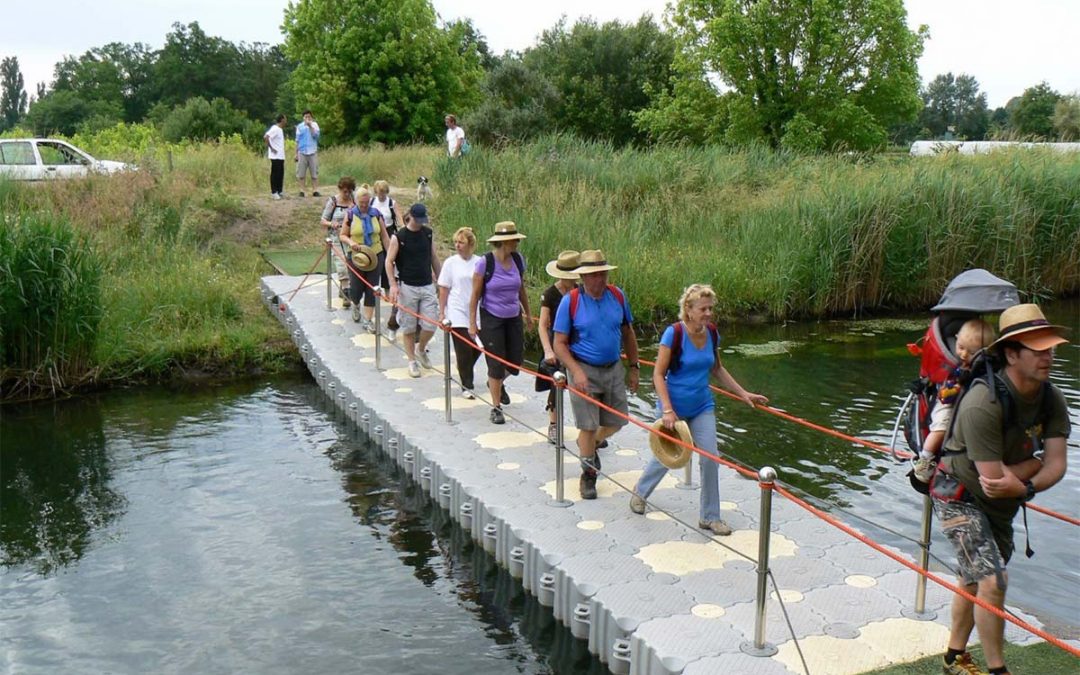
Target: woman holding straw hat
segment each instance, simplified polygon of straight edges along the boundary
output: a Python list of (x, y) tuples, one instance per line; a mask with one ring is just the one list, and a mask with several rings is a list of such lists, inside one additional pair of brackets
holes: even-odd
[(361, 322), (360, 305), (363, 301), (363, 314), (362, 329), (373, 334), (377, 330), (372, 320), (377, 299), (376, 293), (389, 244), (389, 240), (381, 213), (371, 206), (371, 194), (364, 186), (356, 192), (356, 205), (347, 212), (344, 224), (341, 230), (340, 239), (353, 252), (359, 251), (361, 245), (369, 247), (377, 257), (377, 267), (362, 272), (363, 282), (353, 265), (349, 267), (351, 300), (353, 305), (352, 318), (354, 322)]
[[(557, 280), (542, 293), (538, 323), (538, 333), (543, 349), (544, 356), (540, 366), (541, 371), (548, 375), (563, 369), (556, 357), (553, 345), (554, 341), (553, 320), (563, 297), (577, 286), (578, 275), (575, 270), (580, 264), (580, 257), (577, 251), (570, 250), (561, 252), (556, 259), (549, 262), (545, 269), (549, 276)], [(548, 380), (536, 377), (535, 391), (549, 391), (546, 408), (549, 414), (548, 439), (551, 444), (556, 443), (555, 390)]]
[[(715, 404), (709, 385), (710, 376), (749, 405), (768, 403), (764, 395), (747, 392), (728, 372), (721, 362), (718, 352), (720, 337), (711, 319), (717, 296), (709, 285), (695, 284), (685, 289), (679, 301), (680, 322), (667, 327), (662, 336), (653, 377), (658, 409), (661, 417), (653, 427), (670, 434), (675, 431), (683, 440), (712, 455), (717, 452)], [(718, 463), (703, 456), (700, 460), (701, 497), (699, 527), (718, 535), (729, 535), (733, 531), (720, 517)], [(661, 459), (673, 444), (652, 434), (650, 438), (657, 456), (650, 460), (636, 486), (630, 502), (631, 511), (644, 514), (647, 499), (670, 468)], [(682, 465), (691, 458), (687, 450)]]
[(513, 221), (496, 223), (494, 235), (487, 240), (493, 249), (476, 262), (469, 311), (469, 334), (475, 339), (478, 334), (487, 353), (488, 383), (492, 404), (490, 419), (493, 424), (505, 424), (501, 406), (510, 402), (502, 383), (507, 375), (517, 375), (518, 369), (512, 366), (507, 366), (494, 355), (516, 366), (522, 364), (524, 353), (524, 327), (522, 316), (531, 324), (531, 315), (524, 283), (525, 261), (516, 248), (525, 235), (519, 233)]

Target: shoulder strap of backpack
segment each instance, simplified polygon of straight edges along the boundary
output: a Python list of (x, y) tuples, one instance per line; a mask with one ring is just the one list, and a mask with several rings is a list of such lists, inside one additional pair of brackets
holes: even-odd
[(677, 372), (681, 366), (682, 341), (683, 337), (683, 326), (682, 321), (678, 321), (672, 324), (673, 334), (673, 341), (670, 349), (671, 353), (668, 372)]
[(621, 290), (617, 286), (610, 284), (607, 285), (607, 290), (611, 292), (618, 302), (623, 315), (623, 324), (627, 324), (629, 323), (626, 319), (626, 308), (625, 297)]
[(571, 326), (576, 314), (580, 299), (580, 292), (577, 286), (570, 291), (569, 310), (569, 314), (571, 322)]
[(482, 282), (481, 297), (486, 292), (486, 287), (494, 275), (494, 269), (495, 261), (493, 252), (489, 251), (484, 254), (485, 268)]
[(511, 255), (514, 262), (517, 268), (522, 279), (524, 279), (525, 267), (523, 258), (519, 252), (513, 251)]
[(720, 337), (719, 330), (716, 324), (710, 322), (707, 326), (708, 332), (712, 340), (713, 362), (713, 368), (715, 369), (719, 362)]

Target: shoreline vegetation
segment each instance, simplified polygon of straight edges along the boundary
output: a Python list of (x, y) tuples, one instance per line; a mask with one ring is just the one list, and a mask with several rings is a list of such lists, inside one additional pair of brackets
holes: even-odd
[[(934, 302), (949, 279), (963, 269), (982, 266), (1015, 283), (1029, 298), (1046, 299), (1080, 294), (1080, 161), (1048, 151), (1008, 151), (985, 156), (913, 158), (898, 154), (805, 156), (763, 149), (687, 148), (615, 149), (606, 144), (553, 136), (505, 149), (480, 149), (460, 161), (447, 161), (436, 146), (335, 147), (320, 151), (322, 193), (330, 194), (339, 175), (351, 174), (360, 182), (389, 179), (399, 202), (409, 204), (417, 175), (434, 177), (433, 222), (443, 245), (458, 226), (472, 226), (482, 240), (495, 221), (514, 219), (525, 233), (531, 292), (542, 290), (544, 263), (565, 248), (601, 248), (619, 268), (613, 280), (628, 291), (640, 322), (668, 321), (681, 288), (691, 281), (712, 283), (719, 294), (718, 311), (725, 320), (781, 320), (924, 309)], [(225, 377), (290, 369), (300, 362), (289, 339), (258, 301), (259, 277), (272, 273), (260, 250), (319, 246), (323, 235), (317, 219), (323, 200), (294, 198), (272, 203), (265, 194), (267, 161), (233, 136), (214, 143), (158, 144), (133, 128), (74, 139), (95, 156), (136, 161), (141, 170), (128, 175), (36, 184), (0, 183), (0, 400), (26, 400), (114, 384), (168, 380), (194, 372)]]

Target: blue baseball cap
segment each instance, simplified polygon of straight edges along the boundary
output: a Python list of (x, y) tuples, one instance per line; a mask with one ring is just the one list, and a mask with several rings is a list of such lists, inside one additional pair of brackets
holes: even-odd
[(413, 220), (422, 225), (428, 223), (428, 214), (426, 206), (422, 203), (414, 203), (409, 210), (409, 215)]

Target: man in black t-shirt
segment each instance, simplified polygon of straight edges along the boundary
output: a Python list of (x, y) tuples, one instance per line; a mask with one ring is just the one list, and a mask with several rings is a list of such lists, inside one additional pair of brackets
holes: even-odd
[[(391, 239), (386, 260), (386, 271), (390, 281), (390, 299), (404, 309), (399, 314), (398, 319), (408, 360), (409, 377), (420, 378), (420, 365), (427, 369), (433, 368), (425, 350), (434, 333), (435, 322), (438, 316), (438, 306), (435, 283), (441, 268), (434, 244), (432, 230), (427, 226), (428, 218), (427, 210), (424, 204), (418, 203), (412, 205), (404, 220), (405, 226), (397, 231)], [(416, 332), (418, 325), (420, 330), (419, 345), (416, 344)], [(416, 315), (427, 317), (430, 321), (422, 321)]]

